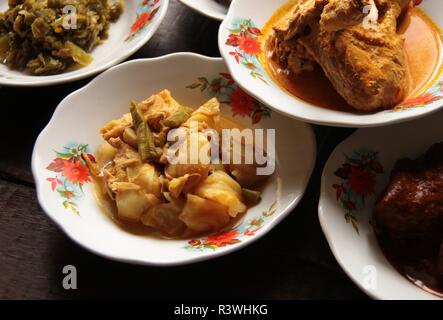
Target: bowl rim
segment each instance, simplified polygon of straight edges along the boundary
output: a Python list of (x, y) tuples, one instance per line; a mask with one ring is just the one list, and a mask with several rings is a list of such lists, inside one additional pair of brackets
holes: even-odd
[[(325, 237), (329, 247), (336, 261), (347, 276), (355, 285), (372, 299), (378, 300), (389, 299), (388, 297), (384, 297), (376, 294), (372, 291), (365, 288), (362, 284), (348, 268), (344, 262), (340, 258), (337, 247), (332, 239), (332, 236), (328, 229), (324, 220), (325, 211), (322, 204), (321, 198), (325, 191), (325, 170), (323, 170), (322, 175), (321, 182), (321, 186), (320, 197), (318, 205), (318, 217), (321, 229)], [(329, 158), (325, 166), (326, 167), (331, 158)]]
[[(339, 114), (326, 116), (312, 116), (289, 111), (297, 109), (295, 105), (289, 106), (275, 106), (271, 98), (266, 94), (262, 94), (260, 90), (254, 91), (249, 85), (245, 85), (244, 76), (235, 71), (234, 64), (231, 60), (225, 45), (226, 39), (224, 35), (225, 30), (229, 29), (229, 24), (236, 19), (236, 9), (241, 0), (233, 0), (226, 17), (220, 25), (218, 35), (218, 44), (220, 53), (224, 60), (231, 75), (236, 82), (243, 90), (275, 111), (286, 116), (305, 122), (313, 124), (335, 127), (358, 128), (365, 128), (382, 127), (405, 122), (431, 115), (431, 114), (440, 110), (443, 108), (443, 102), (440, 102), (435, 105), (429, 105), (424, 108), (418, 108), (401, 112), (398, 117), (387, 120), (381, 120), (374, 118), (366, 118), (364, 114), (362, 118), (358, 119), (359, 114), (345, 113), (347, 115), (351, 115), (357, 117), (354, 119), (343, 119)], [(286, 95), (295, 101), (308, 107), (314, 111), (316, 107), (319, 114), (332, 111), (327, 109), (315, 106), (294, 97), (279, 87), (279, 91), (281, 95)], [(371, 116), (385, 112), (383, 110), (374, 114), (369, 114), (366, 116)], [(274, 90), (272, 87), (268, 90)], [(269, 76), (267, 71), (264, 72)], [(443, 77), (443, 72), (440, 76)]]
[[(38, 81), (39, 77), (33, 77), (32, 80), (28, 80), (21, 78), (17, 80), (13, 80), (0, 77), (0, 86), (9, 87), (41, 87), (58, 85), (72, 82), (90, 77), (103, 72), (127, 59), (135, 53), (151, 39), (157, 31), (165, 17), (169, 7), (170, 0), (162, 0), (163, 4), (160, 8), (158, 15), (158, 18), (149, 25), (149, 28), (142, 38), (141, 36), (134, 47), (123, 54), (122, 55), (111, 60), (107, 63), (99, 65), (94, 69), (80, 73), (76, 75), (70, 76), (68, 72), (65, 77), (56, 79), (49, 79), (42, 81)], [(56, 75), (64, 75), (62, 73)]]
[(312, 160), (305, 178), (302, 182), (303, 190), (298, 196), (291, 200), (290, 204), (284, 209), (282, 209), (273, 221), (263, 226), (262, 232), (258, 233), (252, 238), (229, 247), (224, 250), (216, 251), (206, 255), (195, 256), (191, 256), (174, 261), (149, 261), (141, 259), (133, 259), (122, 256), (105, 253), (88, 246), (82, 242), (81, 238), (77, 236), (61, 223), (52, 212), (43, 196), (41, 183), (39, 182), (38, 173), (41, 169), (37, 160), (38, 147), (41, 141), (49, 132), (56, 118), (66, 106), (67, 102), (91, 87), (95, 83), (100, 81), (110, 73), (117, 70), (136, 64), (155, 63), (159, 61), (164, 61), (185, 58), (190, 58), (213, 63), (222, 63), (224, 59), (209, 57), (195, 53), (185, 52), (181, 52), (154, 58), (136, 59), (118, 65), (111, 68), (99, 75), (90, 82), (81, 88), (71, 93), (62, 100), (56, 108), (50, 120), (38, 136), (34, 144), (31, 161), (32, 174), (34, 179), (38, 203), (43, 211), (50, 219), (57, 226), (73, 241), (85, 249), (102, 257), (112, 260), (138, 265), (164, 267), (191, 264), (217, 258), (241, 249), (253, 243), (267, 234), (285, 218), (290, 214), (303, 198), (315, 167), (317, 154), (317, 146), (314, 132), (311, 126), (306, 123), (299, 123), (305, 126), (309, 134), (309, 142), (312, 146)]
[[(178, 0), (180, 3), (184, 5), (190, 9), (195, 11), (201, 14), (202, 15), (217, 21), (222, 21), (226, 18), (227, 14), (220, 14), (205, 10), (199, 6), (193, 4), (193, 0)], [(211, 0), (214, 1), (216, 0)]]

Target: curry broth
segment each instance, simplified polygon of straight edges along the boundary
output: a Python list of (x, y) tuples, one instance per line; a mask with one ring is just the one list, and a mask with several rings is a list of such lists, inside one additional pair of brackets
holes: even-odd
[(420, 9), (416, 7), (407, 11), (403, 18), (399, 27), (399, 32), (405, 37), (405, 49), (409, 71), (411, 79), (411, 88), (410, 97), (422, 91), (427, 90), (440, 74), (442, 68), (441, 64), (442, 56), (442, 34), (437, 25)]
[[(441, 32), (438, 27), (420, 8), (409, 8), (401, 17), (397, 31), (405, 37), (405, 49), (407, 60), (407, 65), (410, 77), (410, 87), (407, 99), (417, 95), (428, 89), (441, 73), (442, 47)], [(310, 104), (328, 109), (358, 113), (355, 109), (348, 105), (344, 99), (340, 96), (324, 73), (320, 66), (316, 65), (314, 71), (308, 72), (298, 75), (290, 73), (282, 69), (277, 61), (271, 58), (273, 54), (272, 48), (267, 40), (273, 31), (272, 26), (287, 15), (291, 8), (297, 0), (291, 0), (274, 13), (263, 29), (263, 53), (260, 59), (268, 74), (288, 93)]]

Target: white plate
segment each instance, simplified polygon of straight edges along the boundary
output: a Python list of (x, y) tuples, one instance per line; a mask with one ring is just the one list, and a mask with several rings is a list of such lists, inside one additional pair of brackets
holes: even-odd
[[(150, 265), (174, 265), (194, 262), (216, 257), (241, 248), (263, 236), (291, 212), (303, 195), (315, 162), (316, 144), (311, 126), (274, 113), (268, 114), (269, 109), (253, 101), (257, 111), (253, 119), (260, 122), (255, 127), (276, 128), (277, 171), (264, 189), (262, 202), (249, 210), (245, 217), (233, 229), (215, 238), (180, 240), (164, 240), (139, 236), (123, 231), (100, 210), (92, 194), (92, 186), (85, 182), (83, 192), (71, 184), (61, 185), (54, 178), (63, 180), (61, 174), (47, 169), (57, 156), (55, 152), (73, 153), (72, 147), (82, 144), (88, 144), (88, 152), (93, 152), (102, 141), (97, 131), (108, 121), (117, 118), (126, 113), (130, 99), (140, 101), (165, 88), (170, 89), (174, 97), (183, 104), (197, 107), (213, 96), (215, 89), (222, 88), (220, 99), (226, 101), (231, 99), (231, 92), (238, 93), (233, 96), (242, 98), (235, 84), (230, 82), (222, 59), (209, 58), (189, 53), (180, 53), (159, 58), (131, 61), (110, 69), (93, 80), (90, 84), (66, 97), (57, 108), (50, 122), (37, 139), (33, 152), (32, 167), (39, 202), (46, 213), (70, 238), (91, 251), (109, 258), (127, 262)], [(245, 117), (235, 116), (234, 121), (252, 126), (251, 114)], [(223, 105), (222, 115), (232, 118), (231, 106)], [(241, 113), (241, 103), (248, 100), (238, 99), (233, 103)], [(52, 182), (57, 191), (52, 190)]]
[[(251, 55), (247, 54), (240, 48), (227, 44), (227, 40), (232, 32), (241, 24), (249, 23), (253, 27), (262, 28), (276, 10), (285, 4), (288, 0), (234, 0), (230, 7), (227, 17), (220, 26), (219, 35), (219, 45), (220, 51), (226, 62), (231, 73), (238, 84), (246, 91), (274, 109), (284, 114), (307, 122), (334, 126), (357, 127), (369, 127), (380, 126), (409, 120), (427, 115), (441, 108), (443, 96), (443, 76), (425, 93), (418, 100), (413, 103), (414, 107), (403, 107), (396, 111), (382, 111), (370, 114), (359, 114), (347, 112), (330, 110), (314, 106), (292, 96), (285, 91), (276, 83), (268, 75), (258, 59), (259, 53)], [(439, 26), (443, 27), (443, 3), (438, 0), (427, 0), (420, 5)], [(258, 36), (257, 40), (262, 43), (262, 39)], [(253, 34), (251, 38), (257, 38)]]
[[(9, 86), (29, 87), (46, 86), (70, 82), (88, 77), (103, 71), (121, 62), (133, 54), (150, 40), (160, 25), (168, 9), (169, 0), (148, 0), (145, 4), (145, 0), (126, 0), (124, 11), (118, 20), (110, 25), (109, 38), (102, 44), (94, 48), (91, 54), (94, 59), (90, 65), (73, 71), (67, 71), (60, 74), (45, 76), (34, 76), (18, 71), (11, 70), (6, 66), (0, 63), (0, 85)], [(0, 11), (3, 12), (8, 8), (7, 1), (1, 1), (0, 6)], [(144, 18), (155, 12), (150, 20)], [(135, 34), (130, 30), (134, 28)]]
[[(323, 171), (321, 195), (319, 205), (319, 217), (322, 229), (338, 262), (351, 279), (370, 296), (379, 299), (438, 299), (438, 297), (419, 288), (410, 282), (393, 268), (381, 251), (372, 228), (369, 222), (376, 198), (388, 183), (391, 171), (396, 161), (404, 157), (415, 158), (425, 152), (429, 147), (435, 143), (443, 141), (443, 112), (440, 111), (432, 116), (405, 124), (399, 124), (384, 128), (370, 129), (360, 129), (337, 147), (330, 157)], [(347, 195), (341, 195), (338, 200), (334, 186), (346, 182), (334, 174), (343, 164), (348, 163), (345, 156), (359, 159), (355, 152), (368, 155), (368, 152), (377, 152), (377, 159), (374, 167), (379, 168), (378, 162), (382, 166), (383, 172), (376, 175), (376, 185), (374, 195), (366, 196), (365, 204), (355, 200), (359, 198), (353, 191), (351, 198), (356, 208), (351, 204), (345, 202), (350, 210), (345, 210), (340, 201), (348, 200)], [(371, 288), (366, 285), (368, 279), (366, 272), (375, 271), (376, 279), (376, 288)], [(345, 217), (347, 211), (359, 220), (354, 224), (359, 231), (358, 235), (351, 222), (347, 223)]]
[(228, 7), (221, 3), (214, 0), (178, 0), (182, 3), (192, 9), (210, 18), (221, 21), (225, 18), (228, 11)]

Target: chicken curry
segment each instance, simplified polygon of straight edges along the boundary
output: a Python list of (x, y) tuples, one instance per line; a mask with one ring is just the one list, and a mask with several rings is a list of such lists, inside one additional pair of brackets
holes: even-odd
[(337, 1), (333, 0), (292, 0), (277, 11), (267, 23), (263, 30), (264, 36), (264, 53), (261, 59), (269, 74), (289, 93), (313, 105), (335, 110), (347, 111), (370, 112), (393, 107), (427, 88), (441, 72), (442, 42), (440, 30), (422, 10), (412, 6), (411, 1), (403, 0), (388, 1), (382, 0)]

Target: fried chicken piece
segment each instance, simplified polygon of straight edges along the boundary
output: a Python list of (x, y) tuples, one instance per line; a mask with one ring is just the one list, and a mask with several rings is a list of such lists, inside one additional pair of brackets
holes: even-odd
[(408, 75), (404, 50), (404, 40), (397, 33), (397, 20), (403, 10), (409, 4), (410, 0), (299, 0), (285, 18), (274, 26), (273, 42), (276, 54), (281, 65), (296, 74), (311, 70), (314, 63), (318, 63), (322, 68), (339, 94), (354, 108), (361, 111), (368, 111), (391, 107), (401, 102), (405, 97), (408, 91)]

